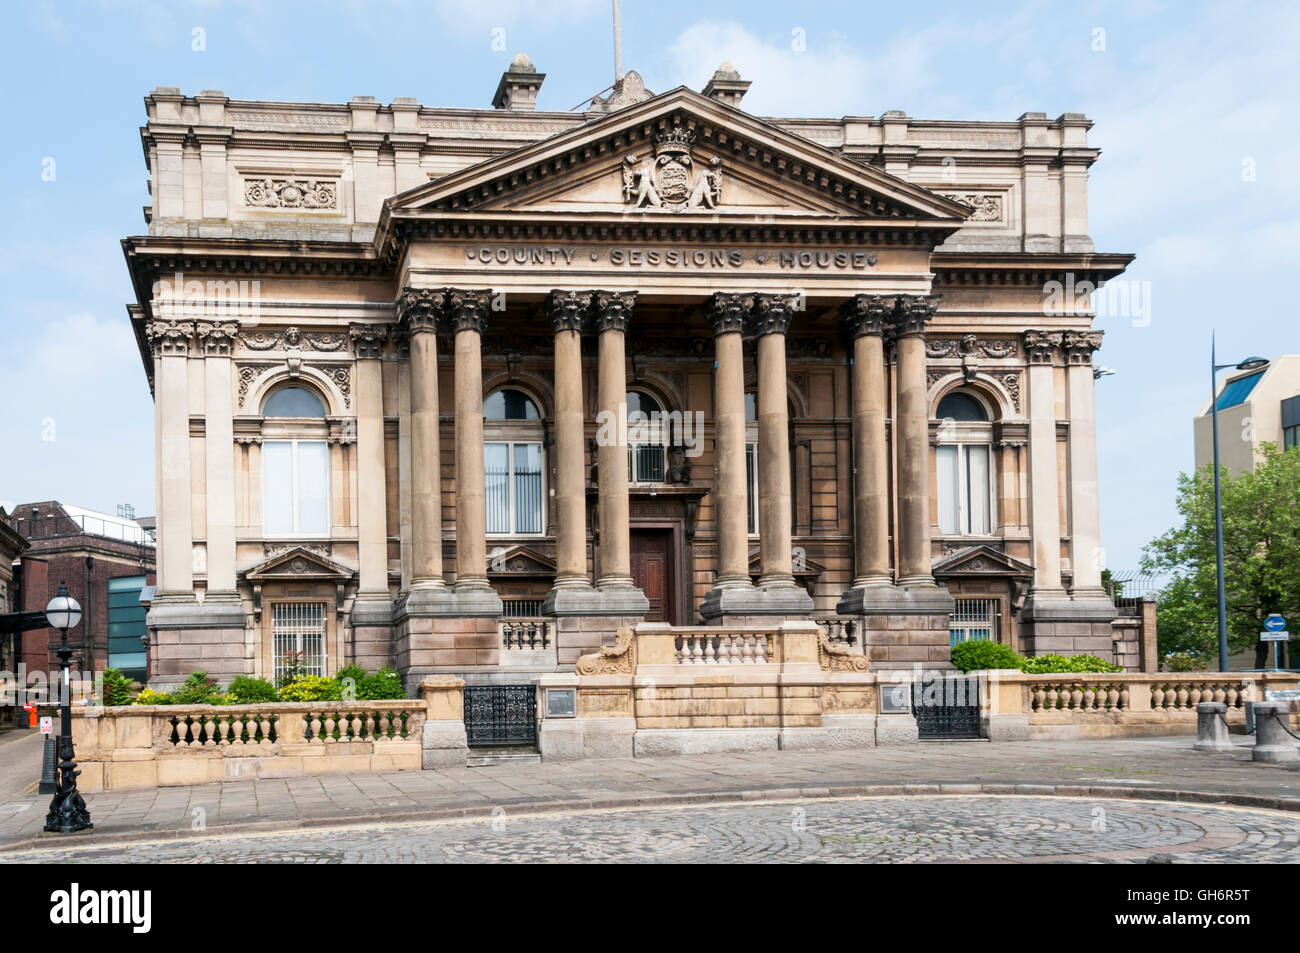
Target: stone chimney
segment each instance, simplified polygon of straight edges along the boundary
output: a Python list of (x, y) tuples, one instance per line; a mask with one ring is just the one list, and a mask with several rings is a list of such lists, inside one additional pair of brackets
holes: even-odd
[(491, 104), (496, 109), (527, 111), (535, 110), (537, 94), (546, 75), (538, 73), (527, 54), (520, 53), (515, 56), (510, 66), (502, 76)]
[(721, 64), (703, 90), (703, 95), (733, 108), (738, 108), (743, 97), (750, 86), (751, 81), (743, 81), (732, 63), (728, 61)]

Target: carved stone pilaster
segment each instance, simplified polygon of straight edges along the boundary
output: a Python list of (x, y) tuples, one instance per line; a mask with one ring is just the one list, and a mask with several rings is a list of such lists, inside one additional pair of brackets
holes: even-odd
[(841, 319), (846, 332), (852, 340), (864, 335), (881, 336), (884, 332), (894, 308), (895, 301), (892, 296), (870, 295), (858, 295), (841, 307)]
[(555, 333), (563, 331), (581, 331), (583, 323), (591, 307), (593, 293), (588, 291), (572, 291), (552, 290), (546, 301), (546, 311)]
[(637, 291), (597, 291), (593, 293), (592, 305), (597, 331), (613, 330), (625, 331), (630, 320), (637, 296)]
[(190, 352), (191, 340), (194, 333), (194, 325), (190, 322), (179, 322), (175, 320), (151, 322), (145, 330), (155, 358), (167, 355), (187, 356)]
[(1029, 364), (1053, 364), (1054, 350), (1062, 345), (1064, 336), (1062, 332), (1035, 330), (1029, 330), (1024, 333), (1024, 344)]
[(754, 297), (753, 314), (753, 327), (755, 336), (760, 337), (770, 334), (785, 334), (799, 304), (799, 296), (788, 294), (759, 294)]
[(399, 321), (409, 335), (427, 331), (436, 333), (438, 322), (446, 305), (447, 293), (441, 290), (407, 288), (398, 298), (396, 312)]
[(487, 317), (490, 307), (490, 293), (486, 291), (474, 290), (448, 289), (446, 293), (446, 307), (453, 334), (465, 330), (471, 330), (481, 334), (487, 326)]
[(898, 295), (893, 316), (893, 329), (895, 338), (924, 335), (926, 325), (933, 316), (941, 299), (941, 295)]
[(231, 355), (238, 332), (238, 325), (232, 322), (228, 323), (217, 323), (199, 322), (196, 327), (196, 333), (201, 348), (206, 355), (227, 357)]
[(349, 324), (349, 331), (354, 353), (357, 359), (381, 359), (385, 342), (389, 335), (388, 325), (354, 324)]
[(732, 332), (744, 333), (747, 318), (754, 306), (754, 296), (744, 294), (719, 292), (712, 295), (707, 306), (707, 315), (716, 336)]
[(1092, 365), (1094, 351), (1100, 348), (1104, 331), (1066, 331), (1064, 335), (1063, 343), (1065, 351), (1067, 364), (1074, 365)]

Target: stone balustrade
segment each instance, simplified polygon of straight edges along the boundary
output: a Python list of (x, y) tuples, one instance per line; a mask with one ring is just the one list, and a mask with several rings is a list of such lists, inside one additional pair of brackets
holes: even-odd
[(503, 618), (498, 623), (498, 631), (500, 639), (500, 645), (503, 651), (540, 650), (550, 648), (554, 641), (553, 621), (545, 618)]

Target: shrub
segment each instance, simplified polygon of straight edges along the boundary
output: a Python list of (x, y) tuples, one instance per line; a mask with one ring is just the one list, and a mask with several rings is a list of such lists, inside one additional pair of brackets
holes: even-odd
[(281, 687), (279, 691), (279, 700), (290, 702), (333, 701), (341, 700), (342, 687), (336, 679), (310, 675), (300, 675)]
[(172, 705), (177, 703), (172, 693), (159, 692), (149, 688), (144, 688), (135, 699), (133, 704), (138, 705)]
[(1179, 652), (1166, 655), (1164, 661), (1169, 672), (1195, 672), (1209, 670), (1209, 660), (1200, 654), (1191, 652)]
[(960, 642), (951, 648), (951, 660), (954, 667), (963, 672), (991, 669), (1019, 669), (1023, 667), (1026, 660), (1007, 645), (989, 640), (973, 639)]
[(1095, 656), (1087, 655), (1078, 655), (1067, 657), (1051, 654), (1026, 659), (1022, 668), (1028, 674), (1083, 673), (1114, 673), (1123, 671), (1122, 667), (1115, 665)]
[(103, 702), (104, 706), (122, 706), (131, 704), (133, 697), (133, 682), (127, 678), (118, 668), (107, 668), (102, 672)]
[(241, 675), (234, 678), (226, 690), (233, 700), (232, 704), (252, 704), (272, 702), (277, 701), (277, 693), (275, 688), (268, 680)]
[(213, 699), (220, 694), (215, 678), (210, 677), (205, 671), (197, 670), (192, 672), (181, 687), (173, 691), (174, 703), (182, 705), (214, 704)]
[(405, 690), (400, 675), (394, 670), (384, 667), (370, 675), (366, 675), (356, 681), (356, 699), (361, 700), (398, 699), (406, 697)]

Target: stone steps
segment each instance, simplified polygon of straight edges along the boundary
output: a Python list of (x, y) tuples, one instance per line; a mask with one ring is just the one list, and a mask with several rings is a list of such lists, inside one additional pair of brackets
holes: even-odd
[(529, 747), (496, 747), (494, 748), (472, 748), (466, 762), (466, 767), (489, 767), (507, 764), (512, 765), (518, 765), (541, 764), (540, 754), (536, 749)]

